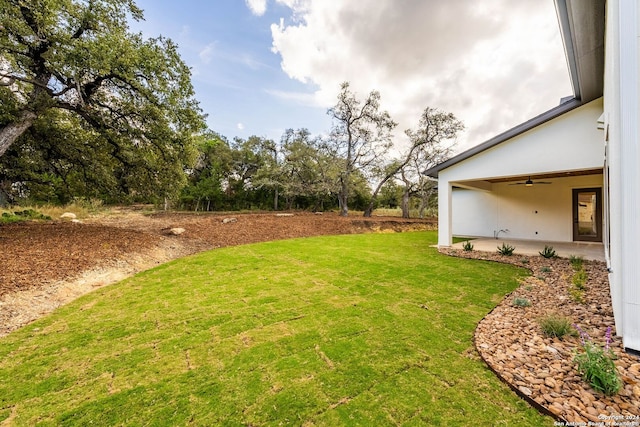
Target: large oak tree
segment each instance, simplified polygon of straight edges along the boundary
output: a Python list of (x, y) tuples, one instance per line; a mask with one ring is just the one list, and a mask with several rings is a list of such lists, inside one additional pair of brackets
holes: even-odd
[(190, 71), (181, 59), (173, 42), (163, 37), (146, 39), (129, 31), (128, 19), (141, 20), (143, 15), (132, 0), (0, 0), (0, 144), (0, 157), (13, 147), (16, 157), (38, 150), (43, 138), (59, 144), (66, 144), (59, 131), (64, 128), (83, 136), (84, 145), (74, 137), (74, 154), (90, 165), (93, 151), (108, 156), (123, 175), (129, 189), (139, 181), (133, 178), (138, 173), (147, 177), (140, 180), (145, 189), (153, 189), (157, 192), (177, 187), (175, 182), (183, 179), (183, 165), (193, 159), (193, 136), (204, 129), (203, 116), (194, 95), (190, 79)]
[(351, 90), (348, 82), (343, 82), (341, 88), (336, 105), (328, 110), (328, 114), (333, 118), (333, 127), (329, 139), (334, 148), (336, 157), (343, 159), (343, 166), (340, 178), (340, 191), (338, 195), (341, 216), (348, 216), (348, 202), (352, 173), (357, 170), (366, 177), (373, 168), (378, 166), (386, 153), (392, 145), (391, 134), (397, 123), (392, 120), (388, 112), (380, 110), (380, 93), (373, 90), (364, 101), (360, 101)]

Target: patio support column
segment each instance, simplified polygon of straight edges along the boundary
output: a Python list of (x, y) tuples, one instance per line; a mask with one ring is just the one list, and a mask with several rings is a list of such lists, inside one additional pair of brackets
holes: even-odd
[(438, 186), (438, 247), (448, 247), (452, 245), (452, 185), (448, 180), (440, 179)]

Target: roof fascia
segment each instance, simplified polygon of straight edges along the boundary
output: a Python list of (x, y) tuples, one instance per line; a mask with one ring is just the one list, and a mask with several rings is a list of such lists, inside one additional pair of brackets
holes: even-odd
[(566, 0), (555, 0), (556, 12), (560, 29), (561, 35), (564, 45), (565, 56), (567, 63), (570, 78), (573, 90), (574, 98), (581, 99), (581, 95), (577, 59), (574, 36), (576, 36), (572, 30), (569, 6)]

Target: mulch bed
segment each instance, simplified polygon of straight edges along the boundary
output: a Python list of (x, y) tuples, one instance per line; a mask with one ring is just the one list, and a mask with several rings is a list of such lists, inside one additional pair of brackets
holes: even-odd
[[(606, 265), (602, 262), (585, 261), (584, 266), (588, 276), (583, 302), (576, 302), (570, 293), (574, 271), (568, 259), (546, 259), (540, 256), (503, 256), (496, 253), (443, 250), (442, 252), (455, 256), (488, 260), (513, 264), (530, 269), (532, 273), (513, 293), (509, 295), (479, 323), (475, 333), (476, 349), (487, 364), (505, 383), (534, 406), (567, 425), (600, 425), (604, 426), (621, 425), (640, 426), (640, 357), (624, 352), (621, 339), (614, 337), (611, 347), (616, 356), (615, 364), (624, 385), (616, 396), (607, 396), (595, 390), (583, 380), (572, 359), (581, 349), (580, 337), (568, 336), (561, 339), (544, 336), (538, 322), (541, 317), (551, 314), (558, 314), (569, 318), (587, 333), (596, 344), (604, 346), (606, 329), (610, 326), (615, 330)], [(532, 305), (522, 307), (513, 304), (515, 298), (528, 299)]]

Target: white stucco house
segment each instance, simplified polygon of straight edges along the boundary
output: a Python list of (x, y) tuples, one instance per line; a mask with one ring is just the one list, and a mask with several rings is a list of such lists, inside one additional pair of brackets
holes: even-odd
[(640, 9), (637, 0), (555, 0), (556, 8), (573, 88), (573, 96), (562, 100), (558, 106), (427, 171), (428, 175), (438, 179), (439, 212), (439, 247), (451, 246), (453, 235), (491, 237), (495, 236), (553, 242), (572, 242), (589, 241), (602, 243), (610, 273), (609, 280), (617, 333), (629, 351), (640, 351), (640, 78), (638, 66), (640, 54)]

